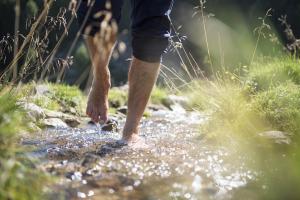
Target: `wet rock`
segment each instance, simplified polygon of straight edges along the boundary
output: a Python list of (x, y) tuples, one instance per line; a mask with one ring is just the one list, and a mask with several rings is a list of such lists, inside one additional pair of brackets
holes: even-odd
[(27, 111), (28, 118), (29, 117), (37, 121), (37, 120), (44, 119), (46, 115), (45, 116), (44, 110), (40, 107), (33, 103), (30, 103), (23, 102), (19, 103), (20, 106), (26, 111)]
[(90, 167), (95, 164), (96, 164), (99, 159), (99, 158), (98, 156), (94, 154), (88, 153), (88, 155), (87, 153), (82, 161), (81, 166), (86, 167)]
[(46, 126), (48, 128), (68, 128), (68, 126), (65, 122), (58, 118), (50, 118), (42, 120), (42, 125)]
[(97, 188), (111, 188), (115, 190), (116, 191), (120, 190), (122, 187), (131, 186), (131, 188), (134, 183), (134, 180), (130, 178), (128, 178), (124, 176), (105, 176), (98, 180), (94, 180), (89, 182), (90, 186)]
[(291, 143), (291, 139), (289, 134), (285, 132), (277, 131), (265, 131), (267, 132), (263, 132), (259, 134), (261, 136), (268, 139), (272, 140), (277, 144), (289, 144)]
[(116, 132), (118, 131), (118, 122), (116, 120), (110, 119), (106, 124), (102, 126), (101, 130), (103, 131)]
[(71, 149), (65, 149), (57, 147), (53, 147), (55, 148), (51, 148), (47, 149), (47, 157), (52, 160), (70, 160), (78, 158), (78, 153), (75, 151)]
[(71, 117), (69, 118), (64, 118), (63, 121), (68, 125), (70, 125), (68, 126), (75, 128), (73, 127), (78, 127), (80, 124), (81, 123), (79, 119), (75, 117)]
[(78, 172), (69, 172), (65, 175), (66, 177), (67, 178), (72, 180), (73, 181), (81, 181), (82, 179), (82, 173), (77, 171)]
[(166, 110), (166, 107), (164, 106), (151, 104), (148, 106), (148, 109), (151, 111), (153, 111)]
[(111, 132), (115, 130), (115, 128), (116, 128), (114, 124), (106, 124), (102, 126), (101, 129), (103, 131), (107, 131)]
[(104, 145), (102, 145), (96, 153), (98, 155), (101, 157), (105, 157), (107, 155), (115, 153), (116, 151), (121, 149), (126, 146), (128, 145), (124, 142), (120, 140), (118, 140), (118, 141), (110, 143), (108, 143)]
[(47, 109), (43, 110), (45, 111), (45, 114), (47, 118), (62, 118), (64, 115), (64, 113), (50, 110)]
[(81, 123), (79, 119), (75, 116), (70, 115), (60, 112), (48, 110), (45, 109), (45, 112), (46, 118), (58, 118), (62, 120), (68, 125), (71, 127), (77, 127)]
[(118, 107), (117, 112), (121, 113), (125, 115), (127, 114), (128, 107), (127, 106), (123, 106), (119, 108)]

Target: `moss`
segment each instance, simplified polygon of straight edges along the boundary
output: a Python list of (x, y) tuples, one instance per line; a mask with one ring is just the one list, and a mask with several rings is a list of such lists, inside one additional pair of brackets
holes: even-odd
[(52, 99), (54, 99), (62, 104), (70, 107), (74, 107), (76, 108), (80, 106), (84, 103), (84, 96), (83, 94), (78, 87), (74, 86), (71, 86), (63, 84), (55, 84), (49, 83), (49, 87), (51, 92), (53, 92)]
[(264, 118), (269, 121), (272, 126), (273, 127), (278, 130), (285, 131), (291, 133), (296, 133), (300, 134), (300, 86), (297, 85), (291, 82), (269, 89), (270, 90), (257, 94), (253, 100), (253, 108), (256, 109), (260, 116)]
[(78, 115), (83, 115), (86, 102), (86, 98), (83, 94), (78, 87), (62, 84), (44, 83), (45, 87), (49, 87), (49, 91), (47, 94), (40, 96), (34, 96), (35, 92), (35, 89), (37, 85), (35, 82), (33, 82), (26, 84), (22, 85), (21, 87), (17, 89), (17, 99), (24, 99), (28, 102), (32, 102), (41, 107), (47, 109), (57, 111), (71, 112), (71, 108), (74, 108)]
[(56, 101), (45, 96), (42, 96), (40, 97), (35, 98), (31, 101), (35, 104), (43, 108), (45, 108), (49, 110), (53, 110), (56, 111), (60, 110), (60, 104)]

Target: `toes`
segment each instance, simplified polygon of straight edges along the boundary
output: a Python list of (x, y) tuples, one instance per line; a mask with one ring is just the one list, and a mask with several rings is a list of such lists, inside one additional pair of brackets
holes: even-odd
[(90, 106), (88, 105), (86, 109), (86, 114), (89, 118), (90, 117), (92, 116), (92, 110)]
[(93, 111), (91, 117), (91, 118), (94, 123), (98, 123), (99, 121), (99, 112), (95, 111)]
[(86, 115), (89, 117), (91, 117), (91, 113), (89, 109), (87, 107), (86, 111)]
[(104, 124), (108, 121), (108, 117), (103, 115), (102, 116), (101, 114), (100, 119)]
[(103, 111), (105, 112), (101, 112), (100, 115), (100, 120), (104, 122), (102, 123), (106, 123), (108, 120), (108, 118), (107, 111)]

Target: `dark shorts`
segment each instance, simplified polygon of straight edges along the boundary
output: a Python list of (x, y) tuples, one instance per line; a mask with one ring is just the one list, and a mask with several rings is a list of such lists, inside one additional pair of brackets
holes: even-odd
[[(133, 56), (141, 60), (149, 62), (159, 62), (168, 45), (168, 39), (170, 35), (170, 19), (169, 17), (173, 3), (173, 0), (131, 0), (132, 8), (132, 26), (132, 40)], [(79, 23), (83, 26), (82, 33), (86, 33), (88, 28), (88, 35), (94, 36), (100, 29), (101, 23), (105, 17), (99, 17), (98, 13), (102, 11), (108, 11), (112, 14), (109, 23), (117, 22), (118, 24), (121, 18), (121, 13), (123, 2), (123, 0), (110, 0), (110, 6), (106, 6), (108, 5), (106, 0), (95, 0), (93, 5), (93, 0), (89, 0), (92, 4), (88, 5), (87, 0), (83, 0), (80, 6), (77, 14)]]

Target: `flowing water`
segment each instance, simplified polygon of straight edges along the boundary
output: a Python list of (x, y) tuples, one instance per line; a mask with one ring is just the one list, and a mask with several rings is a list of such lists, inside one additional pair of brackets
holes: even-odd
[[(57, 199), (61, 197), (68, 199), (121, 199), (162, 199), (231, 199), (233, 192), (242, 187), (255, 178), (255, 173), (248, 169), (244, 162), (244, 157), (237, 157), (233, 159), (231, 153), (224, 147), (219, 146), (199, 137), (199, 126), (206, 120), (205, 116), (193, 112), (187, 113), (180, 109), (176, 111), (168, 111), (162, 110), (154, 112), (151, 117), (144, 120), (141, 126), (141, 136), (146, 140), (147, 148), (134, 148), (126, 146), (121, 147), (114, 144), (120, 137), (120, 133), (114, 132), (102, 132), (95, 126), (87, 125), (80, 128), (58, 129), (50, 129), (25, 140), (24, 145), (33, 146), (35, 150), (28, 155), (41, 161), (38, 167), (58, 177), (58, 183), (51, 187), (54, 192), (50, 192), (50, 199)], [(119, 129), (124, 123), (124, 119), (119, 119)]]

